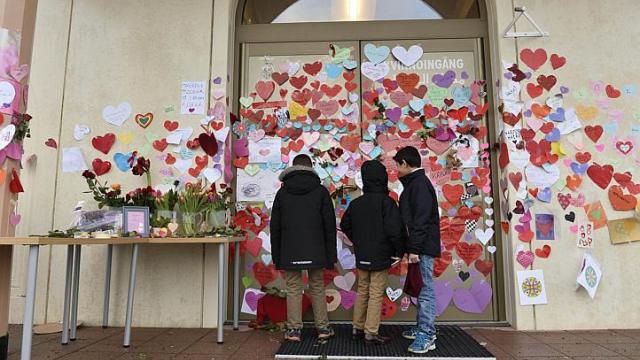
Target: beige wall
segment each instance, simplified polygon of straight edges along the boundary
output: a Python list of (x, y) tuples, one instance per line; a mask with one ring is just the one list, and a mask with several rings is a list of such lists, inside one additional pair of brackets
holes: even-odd
[[(26, 152), (38, 154), (37, 166), (28, 166), (23, 174), (28, 192), (19, 200), (23, 221), (19, 230), (21, 234), (42, 233), (52, 228), (67, 228), (70, 212), (85, 185), (79, 174), (58, 173), (57, 154), (42, 145), (48, 137), (58, 138), (60, 147), (76, 144), (72, 134), (74, 124), (80, 121), (91, 126), (93, 135), (119, 130), (101, 120), (100, 113), (105, 105), (129, 101), (137, 112), (153, 111), (157, 116), (149, 131), (160, 132), (164, 105), (171, 104), (179, 108), (180, 80), (206, 80), (231, 73), (235, 0), (144, 1), (50, 0), (41, 3), (38, 13), (31, 87), (30, 111), (34, 117), (33, 135)], [(492, 72), (501, 75), (500, 60), (516, 61), (518, 51), (524, 48), (544, 48), (567, 57), (567, 65), (555, 72), (561, 84), (573, 89), (589, 85), (589, 80), (602, 80), (618, 85), (640, 83), (637, 71), (640, 51), (628, 43), (640, 34), (640, 27), (631, 26), (640, 12), (640, 4), (633, 0), (489, 0)], [(563, 218), (564, 213), (553, 200), (551, 206), (536, 205), (532, 210), (549, 210), (556, 214), (558, 240), (552, 243), (552, 254), (549, 259), (536, 261), (534, 268), (544, 268), (549, 304), (532, 307), (519, 306), (514, 273), (522, 267), (514, 261), (513, 251), (519, 242), (512, 231), (504, 240), (507, 321), (521, 329), (608, 328), (637, 327), (640, 313), (636, 311), (640, 287), (631, 277), (640, 267), (634, 259), (640, 248), (640, 243), (610, 246), (606, 228), (597, 232), (597, 244), (593, 253), (603, 266), (604, 278), (595, 300), (591, 300), (584, 291), (574, 292), (576, 270), (581, 255)], [(134, 322), (135, 326), (210, 326), (216, 321), (215, 250), (198, 246), (177, 247), (143, 247), (140, 256)], [(61, 315), (65, 252), (63, 248), (41, 251), (36, 321), (59, 321)], [(92, 326), (100, 323), (105, 248), (97, 247), (84, 249), (81, 281), (80, 318)], [(115, 251), (111, 319), (114, 325), (123, 323), (130, 249), (122, 248)], [(502, 39), (501, 34), (513, 17), (513, 4), (526, 6), (536, 20), (552, 36), (545, 38)], [(11, 322), (20, 322), (26, 252), (18, 249), (15, 256)], [(581, 190), (604, 201), (609, 219), (630, 215), (611, 211), (605, 192), (597, 189), (585, 176)], [(620, 161), (616, 169), (629, 168), (637, 179), (640, 175), (632, 163)], [(111, 170), (110, 178), (121, 183), (124, 177), (118, 170)], [(629, 114), (635, 106), (631, 98), (621, 104)], [(123, 127), (140, 133), (131, 119)], [(565, 102), (567, 106), (575, 105), (576, 101), (570, 94)], [(620, 128), (628, 127), (632, 117), (627, 115)], [(85, 155), (89, 163), (97, 154), (95, 150)], [(584, 219), (584, 212), (574, 209), (578, 220)], [(613, 156), (612, 152), (596, 155), (602, 159)], [(111, 153), (126, 149), (117, 143)], [(197, 122), (197, 118), (181, 117), (183, 121)], [(572, 155), (575, 151), (570, 145), (564, 144)], [(533, 249), (542, 246), (534, 240)], [(516, 30), (528, 30), (520, 24)]]

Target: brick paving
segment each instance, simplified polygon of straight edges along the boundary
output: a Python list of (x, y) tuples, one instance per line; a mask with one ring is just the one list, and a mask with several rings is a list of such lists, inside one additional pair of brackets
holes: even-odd
[[(237, 360), (272, 359), (282, 340), (282, 334), (244, 328), (239, 331), (225, 330), (225, 344), (216, 345), (216, 329), (191, 329), (135, 328), (132, 332), (132, 347), (122, 348), (123, 328), (115, 328), (83, 327), (78, 329), (78, 339), (65, 346), (59, 345), (60, 334), (42, 335), (33, 335), (33, 359), (93, 359), (97, 360), (112, 359), (148, 360), (152, 359)], [(528, 359), (605, 359), (609, 360), (628, 359), (640, 360), (640, 330), (566, 331), (542, 332), (520, 332), (507, 328), (468, 328), (467, 331), (499, 359), (523, 360)], [(21, 327), (13, 324), (10, 328), (9, 359), (19, 359)]]

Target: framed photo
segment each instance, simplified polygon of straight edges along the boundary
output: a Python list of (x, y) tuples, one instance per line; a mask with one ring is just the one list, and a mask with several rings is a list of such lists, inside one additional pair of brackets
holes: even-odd
[(149, 208), (145, 207), (125, 206), (123, 209), (123, 233), (133, 232), (137, 232), (141, 237), (149, 237), (149, 230), (150, 226), (149, 222), (150, 216)]

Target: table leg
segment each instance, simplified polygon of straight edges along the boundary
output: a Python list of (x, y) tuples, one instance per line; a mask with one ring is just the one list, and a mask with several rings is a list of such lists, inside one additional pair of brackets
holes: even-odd
[(225, 248), (225, 244), (220, 243), (218, 247), (219, 254), (218, 267), (218, 314), (217, 337), (217, 344), (223, 344), (223, 338), (224, 314), (225, 284), (225, 271), (226, 265)]
[(135, 290), (136, 272), (138, 252), (138, 248), (139, 244), (133, 244), (130, 272), (129, 287), (128, 292), (127, 303), (126, 316), (124, 338), (123, 347), (129, 347), (130, 345), (132, 318), (134, 295)]
[(239, 244), (237, 241), (234, 245), (234, 257), (233, 280), (233, 329), (238, 331), (239, 327), (239, 314), (240, 300), (239, 296), (240, 290), (239, 284), (240, 282), (240, 253)]
[(111, 273), (112, 263), (113, 249), (113, 245), (109, 244), (107, 248), (107, 255), (105, 277), (104, 299), (103, 304), (103, 314), (102, 327), (107, 329), (109, 320), (109, 309), (110, 291)]
[(21, 359), (26, 360), (31, 360), (31, 354), (34, 310), (35, 300), (39, 249), (39, 245), (30, 245), (29, 250), (29, 256), (27, 272), (27, 277), (26, 294), (24, 310), (22, 342), (21, 355)]
[(69, 340), (69, 324), (70, 306), (72, 286), (73, 263), (74, 245), (68, 245), (67, 250), (67, 259), (66, 266), (65, 283), (64, 298), (63, 319), (62, 334), (61, 343), (64, 345), (68, 344)]
[(72, 288), (72, 301), (70, 321), (70, 340), (75, 342), (77, 335), (78, 309), (79, 291), (80, 263), (81, 265), (81, 245), (75, 245), (74, 266), (73, 270), (74, 274)]

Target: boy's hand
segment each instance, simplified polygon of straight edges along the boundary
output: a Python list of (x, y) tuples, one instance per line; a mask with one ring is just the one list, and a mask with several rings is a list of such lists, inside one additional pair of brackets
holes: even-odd
[(409, 254), (408, 259), (409, 263), (416, 263), (420, 262), (419, 255), (415, 254)]

